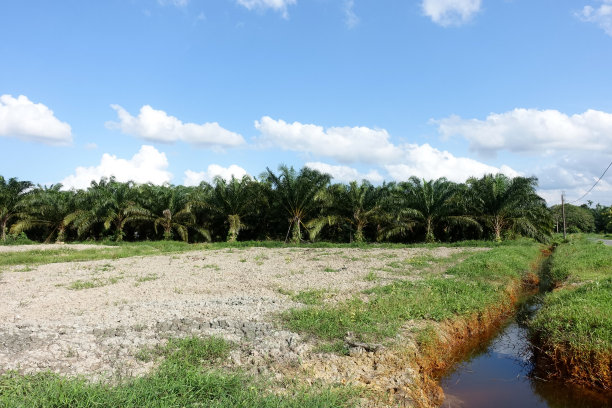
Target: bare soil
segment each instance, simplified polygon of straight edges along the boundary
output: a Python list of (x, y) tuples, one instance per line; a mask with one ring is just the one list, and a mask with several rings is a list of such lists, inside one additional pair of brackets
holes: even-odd
[[(308, 339), (283, 329), (278, 320), (279, 312), (304, 305), (293, 300), (290, 294), (310, 290), (323, 290), (328, 296), (327, 302), (339, 301), (365, 289), (400, 279), (420, 279), (424, 269), (408, 266), (400, 275), (388, 264), (426, 255), (443, 259), (459, 252), (467, 254), (480, 249), (456, 248), (414, 249), (371, 249), (250, 248), (201, 251), (171, 255), (51, 264), (31, 267), (13, 266), (0, 273), (0, 373), (12, 370), (28, 373), (48, 370), (69, 375), (83, 374), (93, 379), (104, 379), (145, 373), (154, 364), (137, 358), (140, 349), (164, 342), (166, 338), (193, 335), (217, 335), (240, 345), (227, 363), (260, 371), (272, 370), (279, 377), (283, 371), (271, 367), (295, 367), (308, 359), (312, 365), (312, 345)], [(39, 248), (28, 246), (0, 247), (26, 251)], [(431, 266), (427, 273), (443, 273)], [(329, 377), (335, 381), (339, 379), (337, 372)], [(406, 368), (405, 376), (414, 375)]]

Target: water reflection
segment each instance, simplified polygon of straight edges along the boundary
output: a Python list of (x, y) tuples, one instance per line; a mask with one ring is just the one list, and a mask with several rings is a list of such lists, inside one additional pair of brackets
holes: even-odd
[(455, 371), (443, 378), (441, 384), (446, 396), (442, 408), (478, 408), (482, 407), (511, 408), (597, 408), (612, 407), (612, 395), (606, 395), (554, 382), (547, 382), (532, 375), (531, 353), (525, 326), (518, 324), (538, 306), (532, 302), (525, 305), (515, 320), (510, 321), (492, 340), (480, 345), (470, 357), (456, 367)]

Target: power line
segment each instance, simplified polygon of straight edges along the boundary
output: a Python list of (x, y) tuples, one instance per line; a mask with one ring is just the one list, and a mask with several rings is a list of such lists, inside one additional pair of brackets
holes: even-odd
[(568, 204), (572, 204), (577, 202), (581, 200), (591, 192), (598, 183), (599, 183), (606, 173), (612, 166), (612, 162), (610, 162), (610, 163), (603, 173), (599, 178), (587, 192), (579, 198), (573, 201), (566, 203)]

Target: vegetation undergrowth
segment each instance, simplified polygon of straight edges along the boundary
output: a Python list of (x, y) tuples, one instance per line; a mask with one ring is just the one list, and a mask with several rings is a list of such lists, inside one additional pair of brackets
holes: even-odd
[(372, 244), (358, 243), (348, 244), (329, 242), (322, 242), (291, 244), (286, 244), (281, 241), (247, 241), (204, 243), (188, 243), (177, 241), (113, 242), (115, 241), (83, 242), (89, 244), (100, 244), (99, 247), (81, 250), (72, 249), (71, 244), (63, 245), (57, 249), (40, 250), (36, 249), (20, 252), (4, 252), (0, 258), (0, 266), (19, 265), (32, 265), (63, 262), (68, 262), (123, 258), (135, 256), (170, 254), (201, 250), (237, 249), (258, 247), (267, 248), (361, 248), (366, 249), (389, 248), (420, 248), (453, 247), (493, 247), (514, 245), (512, 240), (499, 243), (492, 241), (477, 241), (471, 240), (451, 243), (411, 244), (396, 244), (390, 243)]
[(549, 376), (600, 388), (612, 390), (612, 247), (590, 241), (582, 236), (558, 247), (551, 259), (549, 278), (553, 286), (561, 287), (545, 296), (542, 307), (530, 323), (530, 332), (538, 346), (539, 368)]
[(499, 305), (511, 302), (507, 289), (512, 283), (520, 280), (532, 267), (540, 252), (540, 246), (530, 241), (519, 241), (510, 246), (497, 247), (489, 251), (475, 254), (459, 264), (448, 269), (443, 276), (431, 276), (416, 282), (402, 281), (379, 287), (366, 291), (367, 299), (360, 295), (339, 304), (313, 306), (290, 310), (282, 316), (288, 327), (293, 330), (310, 333), (326, 340), (342, 339), (348, 331), (361, 340), (379, 340), (396, 335), (402, 325), (411, 319), (419, 319), (441, 321), (460, 316), (468, 316), (484, 311), (493, 305)]
[(57, 249), (31, 250), (20, 252), (4, 252), (0, 258), (0, 266), (17, 265), (29, 265), (53, 263), (125, 258), (134, 256), (155, 255), (178, 253), (204, 249), (203, 244), (189, 244), (178, 241), (151, 241), (149, 242), (127, 243), (128, 242), (114, 243), (102, 242), (102, 246), (82, 250), (78, 250), (71, 248), (71, 244), (64, 245)]
[(10, 372), (0, 376), (0, 407), (88, 407), (184, 407), (188, 406), (223, 407), (306, 407), (346, 407), (354, 405), (355, 391), (348, 388), (340, 389), (320, 388), (314, 391), (300, 388), (290, 389), (287, 395), (277, 395), (269, 392), (269, 385), (264, 380), (251, 378), (241, 373), (226, 372), (214, 368), (214, 364), (227, 357), (230, 347), (225, 341), (214, 337), (205, 339), (193, 338), (170, 340), (167, 346), (156, 348), (153, 353), (164, 358), (158, 369), (153, 373), (144, 377), (127, 379), (115, 385), (88, 382), (85, 378), (67, 378), (49, 372), (30, 375), (21, 375), (15, 372)]

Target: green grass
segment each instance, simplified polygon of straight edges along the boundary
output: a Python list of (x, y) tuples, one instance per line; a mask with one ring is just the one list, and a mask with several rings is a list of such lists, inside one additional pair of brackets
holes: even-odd
[(0, 259), (0, 266), (17, 265), (32, 265), (62, 262), (84, 261), (106, 259), (116, 259), (135, 256), (168, 254), (171, 253), (178, 253), (196, 250), (201, 250), (206, 247), (202, 244), (188, 244), (183, 242), (171, 241), (154, 241), (150, 242), (128, 243), (115, 244), (111, 247), (99, 246), (101, 247), (82, 250), (71, 249), (69, 244), (58, 249), (42, 250), (35, 250), (20, 252), (11, 252), (3, 253)]
[[(510, 246), (516, 245), (516, 241), (507, 241), (500, 243), (489, 241), (464, 241), (452, 243), (420, 244), (392, 244), (388, 243), (376, 244), (349, 244), (322, 242), (297, 244), (286, 244), (281, 241), (242, 241), (230, 243), (224, 242), (191, 244), (179, 241), (115, 242), (109, 241), (101, 242), (84, 242), (91, 244), (101, 244), (105, 245), (98, 248), (79, 250), (72, 249), (70, 243), (58, 249), (42, 250), (33, 250), (21, 252), (4, 252), (0, 258), (0, 266), (19, 265), (33, 265), (63, 262), (84, 261), (106, 259), (116, 259), (137, 256), (169, 254), (200, 250), (212, 250), (225, 249), (258, 247), (267, 248), (284, 248), (288, 247), (303, 248), (359, 248), (366, 249), (389, 248), (420, 248), (453, 247), (487, 247)], [(256, 256), (256, 261), (260, 266), (266, 258)]]
[(558, 247), (552, 256), (548, 278), (555, 285), (564, 285), (559, 289), (546, 295), (542, 306), (530, 324), (530, 330), (533, 335), (544, 340), (548, 345), (570, 346), (573, 350), (586, 353), (594, 351), (612, 353), (612, 247), (579, 238)]
[(135, 280), (139, 283), (156, 280), (160, 278), (159, 277), (158, 275), (154, 273), (150, 273), (145, 276), (140, 277)]
[(323, 304), (324, 299), (329, 295), (328, 291), (323, 289), (319, 290), (309, 290), (297, 292), (280, 288), (278, 288), (277, 291), (282, 294), (290, 297), (294, 301), (308, 305), (318, 305)]
[(382, 339), (396, 335), (402, 325), (411, 319), (422, 319), (439, 321), (459, 316), (465, 316), (480, 312), (492, 306), (511, 301), (505, 289), (513, 281), (517, 281), (527, 272), (531, 270), (532, 263), (539, 257), (539, 245), (522, 243), (518, 245), (501, 247), (473, 255), (461, 263), (450, 268), (446, 272), (447, 277), (434, 276), (417, 282), (397, 282), (365, 291), (369, 296), (368, 300), (356, 297), (336, 305), (313, 306), (289, 311), (283, 314), (283, 318), (288, 327), (292, 330), (310, 333), (327, 340), (342, 339), (348, 330), (363, 340)]
[(324, 290), (308, 290), (306, 291), (302, 291), (295, 294), (291, 296), (293, 300), (307, 305), (317, 305), (322, 304), (328, 293), (328, 291)]
[(59, 407), (89, 408), (98, 407), (227, 407), (284, 407), (345, 407), (354, 406), (355, 390), (322, 388), (315, 389), (294, 388), (286, 395), (276, 395), (270, 392), (270, 384), (261, 379), (257, 380), (240, 373), (222, 371), (213, 367), (228, 354), (229, 345), (222, 340), (215, 338), (203, 339), (189, 338), (180, 340), (171, 340), (167, 346), (159, 348), (159, 355), (165, 359), (155, 372), (144, 377), (127, 379), (115, 385), (88, 382), (83, 378), (66, 378), (49, 372), (31, 375), (22, 375), (12, 372), (0, 375), (0, 407), (30, 407), (34, 408)]
[(67, 288), (73, 290), (81, 290), (94, 288), (101, 287), (117, 283), (122, 277), (110, 277), (112, 278), (105, 279), (95, 278), (91, 280), (86, 281), (80, 280), (75, 281), (68, 285)]
[(218, 242), (201, 244), (207, 249), (212, 250), (231, 248), (251, 248), (255, 247), (268, 248), (350, 248), (373, 249), (392, 249), (415, 248), (463, 247), (487, 247), (492, 248), (502, 246), (514, 246), (518, 244), (527, 244), (534, 241), (527, 239), (522, 239), (517, 241), (512, 240), (500, 242), (483, 240), (469, 240), (453, 242), (425, 243), (404, 244), (398, 243), (348, 243), (326, 242), (316, 242), (310, 243), (306, 242), (297, 244), (280, 241), (248, 241), (226, 242)]
[(373, 271), (369, 271), (364, 277), (364, 280), (370, 282), (376, 281), (381, 278)]
[(606, 278), (612, 276), (612, 247), (606, 246), (602, 243), (590, 241), (582, 237), (578, 237), (565, 244), (559, 245), (556, 250), (552, 258), (550, 270), (547, 274), (547, 277), (553, 285), (563, 282), (570, 283), (576, 283)]

